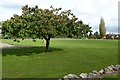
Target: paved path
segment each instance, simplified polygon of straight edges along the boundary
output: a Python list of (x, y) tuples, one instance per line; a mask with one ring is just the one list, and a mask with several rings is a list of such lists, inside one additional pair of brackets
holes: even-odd
[(11, 47), (15, 47), (12, 45), (4, 43), (0, 43), (0, 48), (4, 48)]

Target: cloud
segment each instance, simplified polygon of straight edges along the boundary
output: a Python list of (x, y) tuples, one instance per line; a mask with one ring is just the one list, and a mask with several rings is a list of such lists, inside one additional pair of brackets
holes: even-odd
[(0, 4), (0, 8), (9, 9), (20, 9), (21, 7), (21, 5), (14, 0), (2, 0)]
[(21, 9), (21, 5), (15, 5), (17, 4), (12, 5), (2, 4), (4, 5), (0, 5), (2, 7), (0, 8), (12, 9)]
[(115, 26), (109, 26), (107, 29), (107, 33), (118, 33), (118, 27), (114, 25)]
[(49, 8), (52, 4), (54, 8), (55, 7), (62, 7), (64, 9), (71, 9), (71, 10), (79, 19), (80, 20), (84, 20), (82, 21), (86, 24), (88, 24), (93, 27), (92, 28), (95, 32), (96, 30), (98, 31), (99, 24), (100, 22), (100, 18), (103, 17), (105, 21), (107, 27), (108, 32), (111, 31), (117, 31), (118, 23), (118, 1), (120, 0), (1, 0), (0, 7), (0, 21), (3, 21), (10, 18), (14, 13), (15, 15), (15, 13), (20, 15), (22, 13), (21, 11), (21, 7), (26, 4), (30, 5), (28, 6), (33, 6), (37, 5), (41, 8)]

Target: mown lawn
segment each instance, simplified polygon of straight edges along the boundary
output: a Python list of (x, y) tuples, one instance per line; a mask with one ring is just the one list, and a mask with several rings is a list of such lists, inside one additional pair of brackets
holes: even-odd
[(2, 50), (3, 58), (2, 56), (3, 68), (3, 78), (60, 78), (67, 74), (72, 73), (79, 75), (82, 72), (90, 72), (94, 70), (98, 70), (102, 68), (104, 68), (110, 65), (118, 64), (118, 41), (116, 40), (51, 40), (50, 47), (50, 52), (44, 52), (44, 48), (45, 49), (43, 40), (37, 40), (37, 42), (32, 42), (32, 40), (24, 40), (19, 43), (15, 42), (14, 42), (11, 40), (5, 40), (5, 39), (1, 41), (5, 43), (7, 43), (14, 44), (18, 46), (28, 46), (30, 47), (18, 48), (14, 48), (4, 49)]
[[(2, 62), (2, 56), (0, 53), (0, 78), (2, 78), (2, 64), (1, 66)], [(0, 52), (1, 53), (1, 49)]]

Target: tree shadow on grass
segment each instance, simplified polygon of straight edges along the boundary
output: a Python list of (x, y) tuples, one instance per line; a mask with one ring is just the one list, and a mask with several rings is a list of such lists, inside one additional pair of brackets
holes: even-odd
[(51, 47), (49, 48), (48, 52), (45, 52), (45, 48), (46, 47), (43, 46), (39, 47), (17, 47), (7, 48), (3, 48), (2, 51), (2, 56), (11, 55), (22, 56), (26, 55), (27, 56), (34, 54), (39, 54), (44, 52), (47, 54), (48, 54), (55, 51), (61, 51), (62, 49)]

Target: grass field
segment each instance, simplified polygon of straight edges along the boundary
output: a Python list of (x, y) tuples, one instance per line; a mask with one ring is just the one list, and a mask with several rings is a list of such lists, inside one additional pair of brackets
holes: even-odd
[[(2, 62), (2, 55), (0, 54), (0, 80), (2, 77), (2, 64), (1, 66)], [(0, 48), (0, 53), (1, 53), (2, 50)]]
[(2, 59), (3, 63), (3, 78), (60, 78), (67, 74), (72, 73), (79, 75), (82, 72), (90, 72), (94, 70), (98, 70), (106, 67), (113, 64), (113, 65), (118, 63), (118, 41), (116, 40), (51, 40), (50, 47), (51, 52), (44, 52), (45, 47), (43, 46), (45, 45), (43, 41), (41, 40), (37, 40), (37, 42), (32, 42), (32, 40), (24, 40), (19, 43), (14, 42), (11, 40), (5, 40), (5, 39), (1, 42), (12, 44), (19, 46), (28, 46), (30, 47), (19, 48), (15, 48), (3, 49), (2, 53), (3, 55)]

